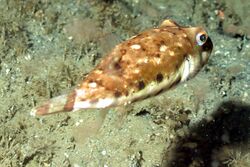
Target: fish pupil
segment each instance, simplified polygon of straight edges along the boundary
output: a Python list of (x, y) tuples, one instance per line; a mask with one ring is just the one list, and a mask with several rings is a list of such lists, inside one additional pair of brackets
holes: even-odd
[(203, 34), (201, 35), (200, 36), (200, 41), (205, 42), (206, 40), (206, 36), (207, 35)]

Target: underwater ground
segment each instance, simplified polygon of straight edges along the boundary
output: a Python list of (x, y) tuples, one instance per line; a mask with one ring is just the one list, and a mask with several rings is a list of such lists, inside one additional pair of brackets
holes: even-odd
[[(250, 167), (250, 161), (250, 16), (250, 0), (245, 0), (133, 0), (77, 0), (73, 1), (57, 0), (52, 1), (44, 0), (0, 0), (0, 152), (0, 167), (7, 167), (103, 167)], [(214, 49), (208, 63), (196, 77), (158, 96), (123, 107), (106, 110), (89, 110), (72, 113), (57, 114), (41, 117), (32, 117), (29, 110), (50, 98), (65, 93), (74, 88), (89, 71), (94, 68), (104, 55), (118, 43), (148, 28), (157, 26), (160, 22), (168, 17), (182, 25), (203, 26), (208, 32), (214, 44)]]

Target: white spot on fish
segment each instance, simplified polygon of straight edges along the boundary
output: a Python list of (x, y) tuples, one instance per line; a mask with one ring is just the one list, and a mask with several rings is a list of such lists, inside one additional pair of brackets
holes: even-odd
[(160, 48), (160, 52), (165, 52), (167, 50), (167, 46), (165, 45), (161, 45)]
[(135, 69), (134, 71), (136, 74), (140, 73), (140, 70), (139, 69)]
[(174, 52), (170, 50), (169, 53), (170, 56), (174, 56)]
[(183, 46), (179, 41), (176, 45), (180, 47), (184, 47)]
[(93, 71), (97, 74), (102, 74), (104, 72), (100, 70), (98, 70)]
[(154, 60), (158, 65), (161, 64), (161, 59), (156, 57), (155, 59), (154, 57)]
[(88, 84), (90, 88), (96, 88), (97, 86), (96, 82), (92, 82)]
[(132, 50), (133, 49), (136, 49), (137, 50), (141, 48), (142, 47), (138, 44), (135, 44), (130, 46)]

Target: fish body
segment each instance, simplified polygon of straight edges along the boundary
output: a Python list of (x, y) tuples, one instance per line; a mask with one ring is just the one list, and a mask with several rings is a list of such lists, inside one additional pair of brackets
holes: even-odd
[(39, 115), (43, 115), (60, 112), (76, 111), (81, 109), (94, 108), (104, 108), (128, 104), (140, 100), (156, 95), (171, 88), (171, 87), (192, 77), (205, 65), (212, 51), (213, 45), (211, 40), (203, 28), (199, 27), (183, 27), (171, 20), (165, 20), (159, 27), (147, 30), (119, 44), (107, 55), (100, 62), (85, 78), (76, 88), (67, 95), (63, 95), (53, 98), (42, 105), (37, 107), (32, 110), (32, 114)]

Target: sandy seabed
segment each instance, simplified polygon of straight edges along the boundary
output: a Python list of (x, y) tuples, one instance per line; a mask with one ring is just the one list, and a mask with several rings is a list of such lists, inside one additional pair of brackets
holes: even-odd
[[(46, 0), (25, 1), (13, 0), (0, 0), (0, 121), (0, 166), (7, 167), (25, 166), (30, 167), (42, 166), (55, 167), (186, 167), (250, 167), (250, 35), (249, 28), (250, 2), (246, 0), (236, 1), (231, 0), (203, 1), (190, 0), (186, 1), (176, 0), (87, 0), (69, 1), (59, 0), (50, 2)], [(55, 114), (43, 117), (30, 117), (30, 109), (50, 98), (70, 91), (97, 64), (106, 53), (118, 43), (148, 28), (157, 26), (165, 18), (171, 18), (182, 25), (203, 26), (208, 32), (214, 44), (214, 49), (208, 63), (195, 78), (155, 97), (123, 107), (106, 110), (90, 110), (72, 113)]]

